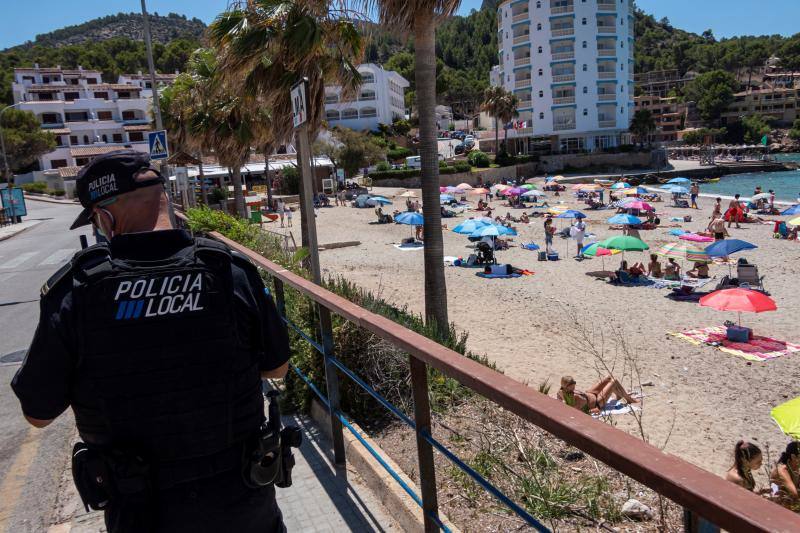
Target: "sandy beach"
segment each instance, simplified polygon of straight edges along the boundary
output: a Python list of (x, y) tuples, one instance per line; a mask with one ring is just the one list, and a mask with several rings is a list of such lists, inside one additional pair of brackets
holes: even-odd
[[(488, 280), (477, 277), (474, 269), (446, 267), (450, 320), (469, 333), (469, 349), (486, 354), (508, 375), (534, 387), (548, 379), (553, 385), (551, 396), (556, 392), (561, 374), (572, 374), (581, 390), (590, 387), (604, 371), (595, 356), (580, 348), (579, 337), (588, 337), (604, 351), (617, 376), (630, 386), (632, 378), (614, 337), (624, 338), (642, 376), (632, 382), (653, 383), (644, 387), (643, 425), (650, 442), (721, 476), (731, 466), (733, 445), (742, 437), (769, 449), (770, 465), (788, 441), (769, 416), (770, 408), (796, 396), (800, 385), (800, 353), (762, 362), (750, 362), (707, 346), (696, 346), (667, 334), (688, 329), (720, 325), (726, 320), (736, 320), (736, 315), (666, 298), (669, 289), (615, 286), (588, 276), (587, 272), (601, 270), (601, 258), (575, 261), (576, 241), (556, 238), (554, 246), (563, 260), (538, 263), (536, 253), (516, 246), (497, 252), (500, 262), (535, 271), (535, 275), (512, 279)], [(319, 257), (325, 274), (343, 276), (397, 304), (420, 313), (423, 309), (423, 251), (400, 251), (392, 245), (413, 234), (409, 225), (377, 225), (373, 208), (334, 207), (321, 209), (317, 221), (320, 244), (357, 240), (361, 245), (322, 251)], [(799, 343), (800, 292), (796, 289), (800, 265), (800, 243), (772, 238), (772, 225), (744, 224), (741, 229), (730, 228), (730, 235), (756, 244), (759, 248), (736, 255), (758, 265), (766, 287), (779, 308), (776, 312), (743, 315), (742, 322), (759, 335)], [(678, 239), (667, 232), (675, 227), (696, 232), (707, 228), (713, 200), (701, 197), (699, 210), (671, 208), (668, 194), (663, 195), (666, 202), (654, 204), (663, 223), (659, 229), (639, 233), (652, 249)], [(615, 210), (587, 211), (568, 188), (558, 199), (548, 192), (550, 205), (560, 202), (588, 214), (588, 230), (600, 240), (622, 232), (605, 223)], [(445, 256), (469, 256), (468, 239), (449, 230), (477, 212), (468, 211), (457, 218), (444, 219)], [(519, 233), (512, 245), (534, 242), (544, 247), (543, 218), (532, 218), (529, 225), (514, 224)], [(638, 432), (632, 416), (613, 417), (616, 425), (634, 434)], [(650, 252), (626, 252), (626, 260), (647, 262)], [(375, 189), (373, 193), (393, 198), (406, 189)], [(711, 265), (711, 275), (719, 278), (728, 273), (728, 266)], [(605, 258), (605, 268), (612, 270), (620, 263), (621, 255)], [(494, 199), (493, 212), (503, 217), (509, 209)], [(670, 217), (692, 215), (692, 222), (672, 223)], [(404, 197), (383, 211), (404, 210)], [(299, 217), (295, 215), (294, 236), (299, 243)], [(570, 220), (556, 220), (559, 228), (569, 224)], [(288, 231), (269, 223), (271, 231)], [(513, 209), (512, 214), (518, 217), (523, 210)], [(703, 289), (712, 291), (716, 280)]]

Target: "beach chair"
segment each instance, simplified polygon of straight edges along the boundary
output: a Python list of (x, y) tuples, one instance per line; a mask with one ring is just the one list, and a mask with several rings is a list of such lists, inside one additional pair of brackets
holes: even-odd
[(757, 265), (751, 264), (739, 264), (737, 267), (737, 274), (739, 286), (746, 284), (754, 288), (764, 291), (763, 280), (765, 276), (759, 276)]

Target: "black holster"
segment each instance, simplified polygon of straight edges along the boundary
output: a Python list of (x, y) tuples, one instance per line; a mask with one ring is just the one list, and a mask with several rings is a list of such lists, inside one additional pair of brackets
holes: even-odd
[(121, 452), (101, 450), (88, 446), (82, 442), (77, 442), (73, 448), (72, 459), (72, 472), (75, 485), (86, 509), (103, 510), (111, 503), (126, 499), (141, 501), (147, 501), (151, 495), (150, 469), (148, 464), (138, 456)]
[(243, 464), (243, 476), (245, 484), (254, 489), (272, 484), (283, 489), (292, 485), (291, 473), (295, 463), (294, 457), (291, 449), (299, 447), (302, 440), (302, 432), (297, 426), (282, 427), (277, 398), (277, 391), (270, 391), (267, 395), (269, 399), (269, 418), (262, 426), (257, 437), (251, 445), (246, 448)]

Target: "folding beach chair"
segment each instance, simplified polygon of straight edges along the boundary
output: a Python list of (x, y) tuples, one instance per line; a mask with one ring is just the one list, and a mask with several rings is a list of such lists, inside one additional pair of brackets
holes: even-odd
[(751, 287), (764, 291), (763, 281), (764, 277), (759, 275), (757, 266), (753, 264), (739, 264), (737, 267), (737, 274), (739, 285), (747, 284)]

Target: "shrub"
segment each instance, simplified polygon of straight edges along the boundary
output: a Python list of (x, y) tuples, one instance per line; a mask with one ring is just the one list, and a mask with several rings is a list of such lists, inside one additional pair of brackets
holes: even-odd
[(283, 177), (282, 181), (284, 192), (291, 195), (299, 193), (300, 177), (298, 169), (294, 166), (288, 165), (281, 170)]
[(26, 183), (19, 186), (26, 192), (41, 193), (45, 193), (47, 189), (47, 182), (34, 182), (30, 183)]
[(412, 155), (412, 151), (410, 149), (402, 147), (398, 147), (388, 151), (386, 155), (389, 160), (394, 161), (401, 160), (406, 158)]
[(490, 165), (490, 160), (487, 154), (479, 150), (470, 152), (467, 159), (471, 165), (480, 168), (488, 168)]
[(517, 161), (515, 156), (510, 155), (504, 148), (495, 156), (495, 163), (500, 166), (510, 166), (516, 164)]
[(60, 197), (65, 195), (66, 191), (65, 190), (47, 189), (47, 194), (50, 194), (54, 196)]
[(416, 177), (420, 176), (421, 172), (420, 169), (406, 169), (404, 170), (395, 170), (371, 172), (369, 176), (372, 180), (387, 179), (402, 179)]
[(391, 166), (388, 162), (382, 161), (376, 165), (376, 170), (379, 171), (387, 171), (391, 170)]
[(221, 203), (227, 199), (227, 194), (221, 188), (215, 188), (210, 191), (209, 196), (209, 201), (212, 203)]
[(471, 170), (471, 165), (466, 161), (457, 161), (454, 166), (456, 170), (456, 172), (467, 172)]

